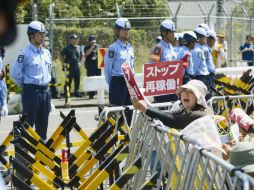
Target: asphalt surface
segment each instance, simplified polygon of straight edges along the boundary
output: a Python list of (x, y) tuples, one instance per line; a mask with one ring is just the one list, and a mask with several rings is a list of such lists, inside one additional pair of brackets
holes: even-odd
[[(52, 102), (56, 108), (56, 109), (51, 112), (49, 116), (48, 133), (48, 139), (51, 135), (61, 123), (63, 120), (60, 116), (60, 111), (66, 115), (74, 108), (75, 112), (76, 120), (79, 125), (85, 132), (88, 136), (94, 131), (97, 126), (97, 122), (94, 118), (94, 116), (98, 114), (97, 101), (97, 99), (93, 99), (91, 100), (85, 98), (85, 97), (83, 98), (72, 98), (71, 104), (73, 108), (64, 108), (64, 99), (53, 99)], [(7, 137), (8, 133), (12, 130), (13, 126), (13, 122), (19, 119), (19, 115), (9, 115), (9, 116), (2, 118), (0, 125), (0, 142), (1, 144), (6, 137)], [(73, 130), (72, 130), (70, 134), (70, 141), (72, 142), (76, 142), (81, 141), (81, 139), (77, 133)], [(11, 185), (10, 183), (6, 186), (7, 190), (11, 189)], [(13, 149), (13, 145), (10, 145), (7, 150), (9, 150)], [(59, 150), (58, 153), (60, 153)]]

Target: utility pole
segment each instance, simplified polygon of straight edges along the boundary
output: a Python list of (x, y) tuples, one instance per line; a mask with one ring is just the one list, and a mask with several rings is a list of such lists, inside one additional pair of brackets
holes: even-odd
[(217, 19), (217, 29), (218, 29), (220, 30), (223, 26), (223, 18), (221, 18), (223, 15), (223, 8), (224, 0), (217, 0), (217, 9), (216, 13)]
[(54, 52), (53, 49), (54, 51), (54, 46), (53, 42), (54, 36), (54, 3), (50, 4), (50, 9), (49, 7), (50, 11), (50, 31), (49, 35), (50, 49), (51, 55), (53, 59)]
[(38, 20), (38, 0), (33, 0), (33, 18), (32, 16), (33, 20)]

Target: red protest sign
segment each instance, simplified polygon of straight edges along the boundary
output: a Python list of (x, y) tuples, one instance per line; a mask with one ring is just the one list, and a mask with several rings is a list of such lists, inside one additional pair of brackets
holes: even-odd
[(128, 88), (129, 93), (131, 97), (135, 97), (139, 100), (144, 100), (144, 98), (138, 87), (133, 74), (128, 63), (126, 62), (122, 65), (121, 69), (122, 68), (124, 75), (125, 80)]
[(182, 81), (183, 63), (182, 61), (169, 61), (167, 62), (161, 62), (149, 64), (145, 64), (143, 69), (144, 83), (145, 92), (144, 95), (147, 96), (154, 96), (168, 94), (174, 94), (179, 86), (182, 85)]

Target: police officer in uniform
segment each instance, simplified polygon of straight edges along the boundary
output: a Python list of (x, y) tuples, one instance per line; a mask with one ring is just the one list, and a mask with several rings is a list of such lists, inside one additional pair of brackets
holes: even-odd
[(206, 61), (209, 73), (210, 73), (208, 79), (208, 93), (206, 97), (207, 99), (211, 98), (212, 94), (212, 89), (210, 89), (214, 87), (215, 65), (213, 61), (212, 55), (212, 51), (216, 40), (216, 35), (215, 31), (211, 30), (208, 30), (207, 33), (207, 45), (206, 45), (208, 50), (207, 55), (205, 52)]
[(194, 79), (201, 80), (207, 87), (208, 85), (208, 80), (209, 72), (207, 66), (203, 49), (203, 45), (205, 45), (207, 41), (207, 33), (205, 29), (200, 27), (198, 27), (193, 31), (196, 33), (198, 41), (195, 45), (195, 47), (192, 51), (192, 55), (193, 65), (194, 75), (190, 77)]
[(130, 96), (124, 77), (121, 67), (123, 63), (128, 62), (129, 65), (133, 73), (135, 73), (134, 68), (134, 54), (133, 47), (128, 43), (129, 35), (129, 31), (131, 27), (129, 20), (125, 18), (120, 18), (115, 21), (115, 33), (117, 37), (116, 41), (108, 47), (105, 57), (105, 65), (104, 69), (106, 82), (108, 83), (109, 87), (109, 101), (111, 105), (115, 105), (119, 106), (126, 105), (131, 105)]
[(4, 81), (5, 73), (3, 68), (3, 64), (1, 56), (0, 59), (0, 100), (1, 112), (1, 116), (5, 117), (6, 116), (8, 115), (7, 100), (7, 88), (5, 80)]
[[(171, 44), (174, 39), (174, 34), (176, 30), (175, 27), (174, 23), (170, 20), (166, 19), (167, 20), (162, 21), (160, 26), (160, 30), (162, 38), (162, 39), (152, 50), (150, 54), (150, 58), (149, 63), (159, 62), (163, 62), (176, 60), (176, 58), (177, 56), (173, 46)], [(175, 101), (177, 100), (177, 96), (175, 95), (161, 95), (163, 96), (158, 96), (154, 97), (155, 102), (162, 102)]]
[(70, 42), (67, 46), (63, 48), (60, 54), (61, 54), (61, 59), (63, 66), (63, 68), (66, 68), (66, 64), (69, 64), (70, 68), (69, 87), (70, 90), (71, 88), (72, 79), (74, 78), (75, 88), (75, 96), (77, 97), (81, 97), (81, 95), (79, 91), (80, 85), (80, 66), (79, 64), (81, 56), (81, 51), (80, 46), (77, 45), (78, 41), (78, 37), (76, 34), (72, 34), (70, 37)]
[[(84, 47), (85, 63), (85, 67), (87, 70), (87, 76), (99, 76), (101, 75), (101, 71), (98, 67), (98, 48), (100, 48), (99, 44), (96, 43), (96, 39), (95, 35), (90, 35), (88, 39), (89, 43), (90, 44)], [(89, 93), (88, 91), (89, 99), (92, 99), (94, 96), (96, 92), (94, 91), (90, 91)]]
[(51, 56), (49, 51), (41, 46), (44, 42), (45, 29), (44, 24), (38, 21), (32, 21), (28, 26), (27, 32), (30, 43), (27, 47), (22, 50), (18, 57), (16, 61), (12, 66), (10, 72), (12, 78), (16, 84), (22, 87), (22, 99), (23, 113), (27, 115), (27, 121), (32, 127), (35, 123), (35, 130), (45, 142), (47, 137), (48, 119), (51, 107), (50, 102), (50, 95), (48, 85), (51, 80), (52, 62)]
[(193, 63), (191, 55), (191, 51), (194, 49), (197, 38), (196, 34), (192, 31), (185, 31), (182, 40), (183, 45), (180, 51), (177, 56), (177, 60), (182, 60), (183, 62), (184, 69), (183, 72), (183, 84), (187, 83), (189, 80), (189, 76), (191, 76), (194, 74), (193, 67)]

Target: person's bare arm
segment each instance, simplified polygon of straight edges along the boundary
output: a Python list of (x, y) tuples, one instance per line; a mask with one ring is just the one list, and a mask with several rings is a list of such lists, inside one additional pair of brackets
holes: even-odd
[(134, 108), (144, 113), (146, 112), (148, 107), (146, 103), (144, 101), (140, 101), (136, 98), (132, 98), (131, 100)]
[(95, 46), (95, 43), (92, 43), (90, 48), (85, 51), (85, 58), (91, 54)]

